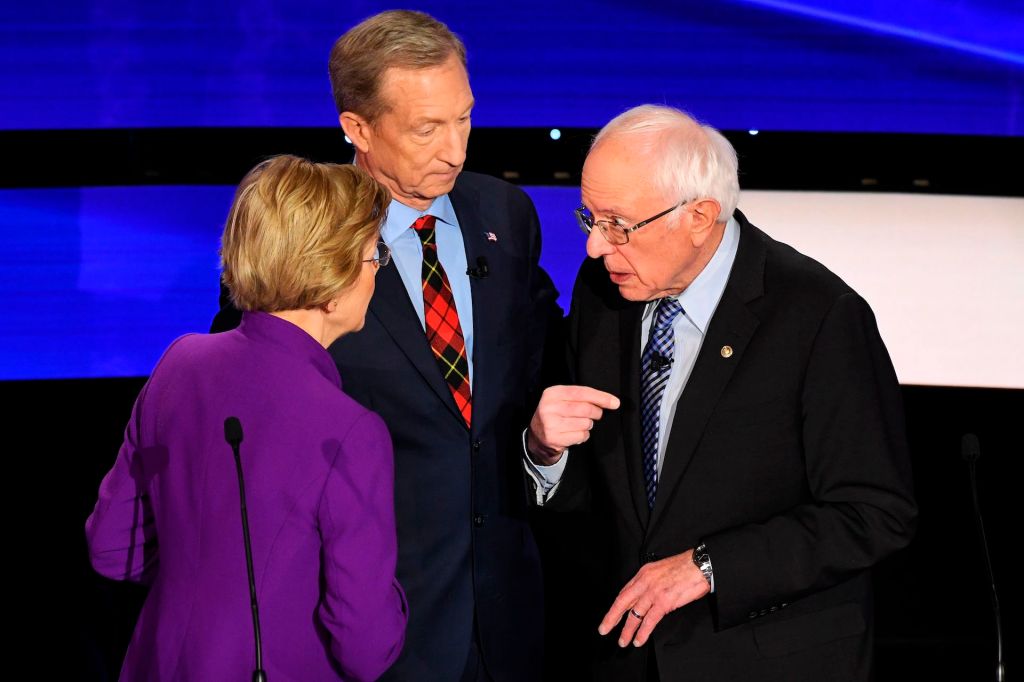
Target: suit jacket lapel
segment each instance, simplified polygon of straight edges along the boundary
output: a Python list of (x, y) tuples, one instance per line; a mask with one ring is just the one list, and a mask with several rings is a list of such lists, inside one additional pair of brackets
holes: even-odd
[[(747, 303), (763, 294), (765, 245), (741, 213), (736, 213), (741, 226), (741, 238), (736, 258), (725, 291), (713, 316), (687, 384), (678, 402), (669, 437), (648, 533), (654, 531), (689, 465), (708, 421), (723, 391), (743, 357), (744, 352), (760, 321), (749, 309)], [(731, 351), (722, 352), (727, 345)]]
[(619, 417), (622, 421), (622, 428), (625, 463), (633, 507), (636, 513), (640, 528), (646, 528), (650, 512), (647, 502), (646, 488), (642, 465), (641, 422), (639, 402), (640, 392), (640, 336), (642, 315), (644, 308), (643, 304), (627, 305), (620, 314), (620, 328), (621, 388)]
[(377, 274), (374, 295), (367, 310), (376, 318), (442, 402), (446, 404), (455, 417), (462, 419), (450, 390), (441, 373), (420, 322), (396, 267), (380, 268)]
[[(470, 277), (470, 284), (473, 312), (474, 347), (473, 352), (473, 382), (471, 388), (473, 405), (474, 425), (483, 422), (487, 415), (493, 414), (492, 399), (497, 368), (492, 363), (500, 361), (500, 354), (493, 352), (501, 331), (501, 307), (494, 303), (500, 299), (494, 291), (495, 281), (488, 277)], [(497, 255), (486, 238), (486, 232), (496, 230), (495, 226), (486, 225), (480, 201), (480, 195), (465, 183), (458, 181), (449, 195), (458, 220), (463, 239), (468, 266), (475, 269), (479, 256), (491, 261)]]

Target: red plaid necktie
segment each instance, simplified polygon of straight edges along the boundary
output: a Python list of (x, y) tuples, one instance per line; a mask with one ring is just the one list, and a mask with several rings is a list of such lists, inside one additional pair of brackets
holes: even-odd
[(450, 284), (445, 272), (438, 258), (435, 234), (435, 216), (424, 215), (415, 221), (412, 227), (418, 234), (423, 246), (422, 281), (426, 335), (439, 366), (467, 426), (471, 425), (471, 395), (468, 366), (464, 338)]

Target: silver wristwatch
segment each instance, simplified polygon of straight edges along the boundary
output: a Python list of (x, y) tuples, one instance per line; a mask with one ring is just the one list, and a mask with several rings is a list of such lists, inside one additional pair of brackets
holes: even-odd
[(701, 572), (710, 587), (712, 583), (713, 574), (712, 563), (705, 544), (701, 542), (693, 551), (692, 559), (694, 563)]

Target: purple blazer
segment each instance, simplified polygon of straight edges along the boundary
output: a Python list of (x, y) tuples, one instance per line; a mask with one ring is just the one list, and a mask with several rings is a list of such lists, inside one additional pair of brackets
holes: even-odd
[(110, 578), (151, 584), (121, 672), (121, 680), (250, 680), (254, 664), (254, 647), (237, 478), (232, 452), (224, 437), (224, 418), (237, 415), (245, 431), (241, 449), (263, 644), (263, 666), (271, 681), (374, 680), (390, 666), (401, 650), (406, 622), (405, 596), (395, 577), (396, 552), (392, 443), (382, 420), (343, 393), (337, 367), (325, 349), (299, 327), (266, 313), (246, 313), (239, 329), (219, 334), (182, 336), (167, 349), (137, 400), (116, 463), (101, 484), (98, 501), (85, 526), (93, 568)]

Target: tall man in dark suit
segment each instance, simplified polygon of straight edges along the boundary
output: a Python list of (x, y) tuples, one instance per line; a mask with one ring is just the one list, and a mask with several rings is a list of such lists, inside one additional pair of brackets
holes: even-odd
[[(539, 393), (538, 376), (547, 322), (562, 319), (553, 285), (539, 265), (540, 235), (535, 208), (522, 190), (494, 178), (462, 172), (474, 102), (467, 76), (464, 45), (443, 24), (419, 12), (393, 11), (373, 16), (345, 33), (331, 49), (330, 74), (341, 125), (356, 149), (355, 162), (391, 190), (393, 198), (382, 234), (397, 266), (380, 272), (363, 331), (330, 346), (347, 394), (384, 417), (395, 447), (395, 496), (399, 550), (397, 574), (409, 600), (409, 623), (402, 655), (384, 680), (457, 682), (461, 680), (529, 681), (540, 678), (543, 607), (538, 553), (527, 524), (527, 490), (521, 457), (521, 437)], [(223, 328), (232, 314), (225, 309), (213, 326)]]
[(897, 379), (867, 303), (825, 267), (765, 235), (735, 209), (739, 193), (736, 152), (718, 132), (669, 107), (642, 106), (616, 117), (598, 135), (584, 165), (578, 220), (587, 237), (588, 256), (575, 284), (567, 334), (573, 385), (548, 388), (531, 422), (528, 448), (537, 468), (538, 501), (551, 507), (590, 508), (600, 538), (593, 623), (604, 637), (595, 643), (594, 674), (601, 680), (867, 680), (872, 649), (870, 566), (909, 541), (916, 516)]

